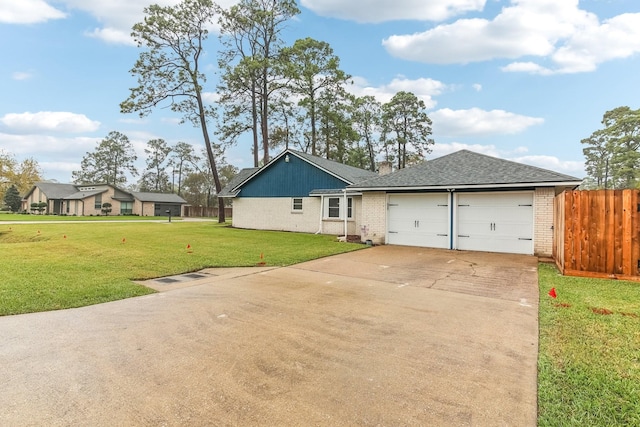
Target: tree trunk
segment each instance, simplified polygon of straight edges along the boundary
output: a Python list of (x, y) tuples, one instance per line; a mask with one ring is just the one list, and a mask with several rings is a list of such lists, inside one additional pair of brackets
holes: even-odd
[[(202, 132), (212, 173), (215, 185), (216, 193), (220, 193), (222, 189), (212, 148), (208, 131), (203, 103), (201, 94), (197, 80), (194, 79), (194, 85), (196, 93), (196, 98), (198, 106), (199, 118)], [(219, 204), (218, 211), (218, 222), (223, 223), (226, 221), (224, 207)]]
[(253, 147), (254, 167), (259, 167), (259, 147), (258, 128), (257, 130), (258, 122), (257, 100), (256, 95), (256, 83), (254, 78), (252, 76), (252, 93), (251, 97), (252, 107), (252, 127), (253, 143)]
[(269, 161), (269, 146), (268, 123), (268, 97), (267, 70), (265, 69), (263, 73), (262, 80), (262, 106), (261, 117), (262, 115), (261, 124), (262, 135), (263, 153), (263, 161), (266, 165)]

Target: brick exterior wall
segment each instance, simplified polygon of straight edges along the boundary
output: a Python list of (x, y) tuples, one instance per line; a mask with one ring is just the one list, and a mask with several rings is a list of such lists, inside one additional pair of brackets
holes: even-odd
[(361, 234), (362, 241), (370, 240), (375, 244), (385, 244), (387, 217), (387, 196), (385, 192), (365, 192), (362, 197)]
[(554, 202), (555, 192), (554, 188), (544, 187), (546, 188), (536, 188), (534, 192), (534, 255), (547, 257), (552, 256), (553, 240), (553, 227), (554, 221), (553, 214), (554, 210), (553, 206)]
[[(292, 198), (288, 197), (278, 198), (255, 198), (242, 197), (233, 199), (233, 210), (232, 223), (234, 227), (252, 229), (284, 231), (327, 234), (332, 235), (344, 235), (344, 220), (324, 219), (320, 225), (321, 205), (321, 197), (309, 197), (303, 198), (303, 212), (292, 212)], [(359, 217), (362, 211), (361, 197), (353, 197), (353, 219), (348, 220), (347, 225), (348, 234), (355, 235), (360, 234), (360, 225)]]

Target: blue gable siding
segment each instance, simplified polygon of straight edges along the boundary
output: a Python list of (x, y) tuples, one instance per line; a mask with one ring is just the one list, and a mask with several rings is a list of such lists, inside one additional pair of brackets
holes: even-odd
[(295, 156), (290, 155), (288, 164), (283, 156), (259, 174), (241, 187), (241, 191), (237, 197), (307, 197), (312, 190), (321, 189), (341, 189), (346, 186), (345, 182), (325, 172)]

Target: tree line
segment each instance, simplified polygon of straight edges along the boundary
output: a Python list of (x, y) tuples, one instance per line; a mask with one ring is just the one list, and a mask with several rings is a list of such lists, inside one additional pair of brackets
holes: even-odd
[(13, 212), (17, 212), (21, 209), (22, 195), (31, 189), (34, 183), (42, 179), (42, 173), (38, 162), (32, 158), (25, 159), (19, 163), (11, 153), (0, 151), (0, 201)]
[[(131, 88), (129, 97), (119, 105), (123, 113), (138, 113), (142, 118), (158, 107), (167, 107), (182, 115), (183, 121), (200, 128), (216, 193), (222, 189), (218, 160), (225, 148), (237, 143), (243, 135), (251, 134), (254, 167), (270, 161), (270, 151), (279, 148), (291, 148), (374, 171), (378, 154), (401, 169), (421, 159), (433, 143), (431, 137), (431, 121), (425, 111), (425, 103), (409, 92), (398, 92), (388, 103), (382, 104), (372, 96), (356, 97), (346, 91), (352, 77), (340, 68), (340, 61), (328, 43), (310, 38), (301, 39), (288, 46), (283, 37), (287, 22), (300, 13), (295, 0), (243, 0), (226, 10), (210, 0), (184, 0), (175, 6), (152, 5), (144, 9), (145, 19), (133, 26), (132, 37), (142, 50), (130, 73), (137, 78), (137, 87)], [(221, 47), (217, 57), (218, 72), (217, 101), (214, 105), (207, 104), (203, 97), (208, 75), (203, 71), (209, 28), (219, 25)], [(218, 220), (224, 221), (224, 213), (221, 209)]]
[[(148, 141), (144, 150), (146, 157), (144, 170), (140, 173), (134, 165), (138, 159), (131, 142), (125, 134), (113, 130), (97, 144), (95, 150), (86, 153), (81, 162), (81, 169), (72, 172), (73, 183), (104, 183), (133, 191), (166, 193), (171, 192), (179, 195), (192, 205), (209, 207), (215, 205), (215, 184), (212, 179), (206, 153), (201, 156), (191, 144), (181, 141), (172, 146), (163, 139), (153, 139)], [(224, 185), (238, 170), (226, 162), (223, 153), (217, 151), (216, 156), (220, 166), (220, 179)], [(128, 182), (130, 178), (138, 179), (133, 185)]]
[(580, 142), (585, 145), (583, 151), (585, 158), (585, 168), (588, 175), (584, 182), (583, 187), (589, 189), (613, 189), (640, 188), (640, 109), (634, 110), (626, 106), (621, 106), (604, 113), (602, 121), (603, 128), (595, 131), (587, 138)]

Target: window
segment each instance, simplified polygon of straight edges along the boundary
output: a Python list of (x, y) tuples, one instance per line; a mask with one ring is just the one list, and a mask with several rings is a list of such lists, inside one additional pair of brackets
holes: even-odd
[(97, 209), (101, 209), (102, 207), (102, 194), (97, 194), (95, 197), (95, 201), (94, 208)]
[(328, 201), (328, 212), (327, 217), (332, 218), (340, 218), (340, 198), (329, 198)]
[(292, 201), (292, 211), (297, 212), (301, 212), (303, 209), (303, 199), (301, 198), (293, 198)]
[[(342, 205), (344, 198), (342, 197), (329, 197), (325, 199), (324, 214), (325, 218), (333, 218), (337, 219), (344, 218), (343, 209)], [(347, 198), (347, 218), (353, 218), (353, 198)]]
[(120, 214), (123, 215), (131, 215), (133, 212), (133, 202), (120, 202)]

